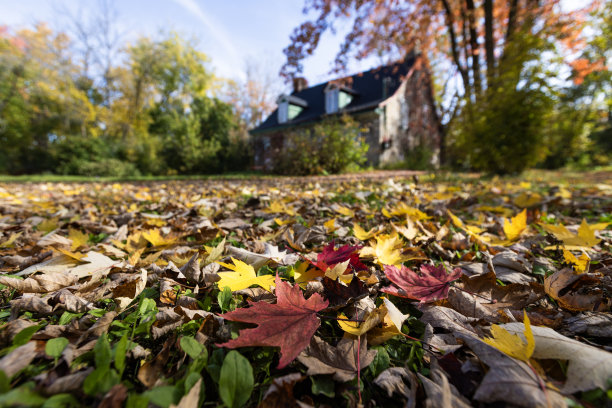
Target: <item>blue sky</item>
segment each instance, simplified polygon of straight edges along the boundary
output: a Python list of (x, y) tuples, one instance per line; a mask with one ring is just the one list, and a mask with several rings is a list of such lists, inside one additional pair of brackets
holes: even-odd
[[(156, 35), (160, 29), (175, 30), (184, 35), (196, 38), (199, 44), (198, 48), (210, 57), (216, 75), (229, 78), (242, 78), (246, 59), (251, 57), (265, 64), (265, 69), (276, 74), (285, 60), (281, 50), (288, 45), (290, 32), (306, 19), (302, 12), (304, 0), (117, 0), (113, 3), (119, 14), (119, 26), (128, 41), (142, 35)], [(0, 23), (16, 28), (30, 26), (38, 21), (61, 21), (57, 8), (64, 7), (75, 13), (95, 4), (95, 0), (0, 0)], [(349, 28), (340, 26), (337, 35), (327, 33), (315, 55), (305, 62), (305, 76), (311, 84), (322, 82), (330, 78), (329, 73), (344, 32)], [(352, 73), (368, 69), (379, 63), (374, 59), (359, 63), (355, 62), (347, 70)]]

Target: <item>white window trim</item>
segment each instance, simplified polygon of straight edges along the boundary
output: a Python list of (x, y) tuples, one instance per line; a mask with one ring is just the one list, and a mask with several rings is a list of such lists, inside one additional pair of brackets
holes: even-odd
[(339, 95), (339, 91), (337, 88), (327, 89), (325, 96), (325, 103), (326, 113), (334, 113), (338, 111)]
[(286, 123), (288, 120), (288, 101), (283, 99), (284, 100), (281, 100), (278, 106), (278, 122), (281, 123)]

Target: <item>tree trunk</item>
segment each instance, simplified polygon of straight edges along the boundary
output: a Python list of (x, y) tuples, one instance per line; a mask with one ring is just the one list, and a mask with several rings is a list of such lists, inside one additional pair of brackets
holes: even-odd
[(495, 62), (494, 49), (493, 26), (493, 0), (484, 0), (483, 7), (484, 7), (485, 23), (485, 50), (486, 54), (487, 76), (487, 86), (490, 86), (491, 81), (494, 77)]

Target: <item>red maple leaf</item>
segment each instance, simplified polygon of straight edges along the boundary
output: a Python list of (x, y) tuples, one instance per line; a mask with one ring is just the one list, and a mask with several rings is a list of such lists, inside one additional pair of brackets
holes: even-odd
[(455, 268), (449, 275), (443, 266), (423, 265), (420, 269), (420, 274), (402, 265), (400, 269), (395, 266), (384, 265), (384, 270), (387, 277), (398, 287), (390, 286), (381, 289), (381, 291), (400, 297), (418, 300), (422, 303), (447, 298), (450, 282), (458, 279), (462, 273), (460, 268)]
[(279, 369), (283, 368), (296, 358), (299, 353), (308, 346), (313, 335), (320, 325), (320, 319), (316, 316), (317, 312), (328, 307), (328, 302), (315, 292), (307, 301), (298, 285), (293, 286), (280, 280), (277, 274), (276, 279), (276, 288), (277, 304), (270, 304), (263, 301), (257, 302), (249, 301), (250, 307), (238, 309), (221, 315), (224, 319), (257, 324), (256, 328), (242, 330), (237, 338), (217, 346), (232, 348), (251, 346), (271, 346), (280, 347), (281, 356), (278, 367)]
[[(336, 250), (334, 241), (332, 241), (324, 248), (322, 253), (318, 254), (317, 258), (317, 262), (312, 264), (323, 271), (326, 271), (329, 267), (333, 267), (337, 264), (350, 260), (349, 265), (354, 271), (367, 270), (367, 268), (364, 264), (360, 262), (358, 252), (363, 247), (357, 246), (344, 245)], [(351, 272), (348, 268), (346, 274)]]

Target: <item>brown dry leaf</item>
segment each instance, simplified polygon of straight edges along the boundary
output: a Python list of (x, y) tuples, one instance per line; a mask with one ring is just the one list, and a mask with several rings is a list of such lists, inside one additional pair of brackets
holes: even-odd
[(98, 406), (98, 408), (110, 408), (121, 407), (126, 399), (128, 395), (128, 390), (126, 386), (120, 383), (113, 386), (104, 396), (102, 400)]
[(297, 402), (293, 394), (293, 388), (296, 383), (302, 381), (305, 377), (299, 373), (293, 373), (281, 377), (275, 378), (265, 393), (262, 400), (257, 408), (297, 407), (301, 406)]
[[(299, 354), (297, 358), (300, 362), (308, 367), (307, 375), (328, 374), (333, 374), (333, 378), (337, 381), (342, 382), (346, 382), (352, 380), (357, 374), (357, 355), (358, 339), (353, 336), (343, 337), (335, 347), (325, 342), (317, 336), (313, 336), (309, 346), (304, 351)], [(360, 357), (360, 368), (363, 369), (371, 364), (377, 352), (374, 350), (367, 350), (367, 341), (364, 336), (361, 340)]]
[(497, 285), (496, 280), (496, 275), (490, 272), (483, 275), (479, 275), (471, 277), (463, 276), (455, 283), (458, 287), (451, 287), (448, 298), (448, 302), (452, 307), (463, 315), (478, 318), (487, 318), (496, 322), (497, 316), (497, 311), (504, 308), (521, 309), (543, 297), (544, 293), (540, 285), (533, 283), (529, 285), (525, 285), (514, 283), (504, 286)]
[(577, 334), (581, 334), (594, 337), (612, 338), (612, 317), (609, 313), (593, 312), (583, 312), (578, 315), (567, 318), (564, 322), (569, 330)]
[(405, 408), (414, 408), (416, 405), (416, 393), (419, 383), (414, 373), (404, 367), (392, 367), (385, 370), (374, 379), (374, 384), (385, 390), (390, 398), (394, 394), (398, 394), (406, 399)]
[(468, 335), (458, 334), (458, 338), (462, 339), (484, 364), (489, 367), (473, 398), (478, 401), (486, 403), (504, 402), (521, 407), (530, 408), (535, 406), (557, 408), (566, 407), (565, 401), (561, 395), (552, 389), (547, 388), (545, 393), (541, 387), (542, 381), (527, 364), (510, 357), (493, 347), (488, 345), (479, 339)]
[[(549, 328), (535, 326), (531, 328), (535, 342), (534, 359), (551, 359), (568, 360), (567, 379), (561, 391), (570, 394), (580, 391), (585, 391), (595, 388), (607, 389), (607, 380), (612, 377), (612, 353), (603, 350), (577, 341), (564, 336)], [(524, 323), (509, 323), (501, 326), (512, 334), (517, 334), (524, 339), (523, 332), (525, 328)]]
[(71, 374), (61, 377), (57, 379), (48, 385), (42, 384), (43, 392), (47, 395), (53, 395), (61, 393), (66, 393), (73, 392), (79, 390), (87, 376), (95, 369), (92, 367), (87, 368), (87, 369)]
[(59, 248), (66, 247), (71, 247), (72, 241), (56, 233), (50, 233), (41, 238), (36, 244), (37, 246), (42, 248), (51, 247), (55, 247)]
[(22, 311), (26, 311), (38, 313), (44, 315), (51, 314), (53, 311), (53, 307), (49, 303), (50, 297), (45, 297), (44, 299), (34, 295), (30, 294), (25, 294), (21, 297), (13, 300), (9, 302), (11, 309), (11, 315), (16, 316)]
[(10, 287), (17, 290), (22, 293), (46, 293), (55, 291), (74, 284), (79, 280), (73, 274), (62, 272), (57, 272), (55, 273), (45, 273), (31, 276), (25, 279), (20, 279), (0, 276), (0, 284)]
[(189, 282), (197, 284), (201, 283), (202, 277), (202, 272), (200, 268), (199, 254), (195, 253), (189, 260), (187, 263), (186, 263), (179, 269), (184, 276), (186, 277)]
[(171, 353), (175, 343), (175, 337), (173, 336), (166, 340), (161, 351), (157, 355), (154, 359), (146, 362), (139, 368), (137, 378), (149, 389), (153, 387), (160, 378), (160, 373), (162, 373), (165, 365)]
[(429, 324), (435, 328), (440, 328), (454, 332), (470, 334), (478, 334), (472, 324), (478, 322), (477, 318), (468, 317), (461, 314), (455, 310), (450, 308), (425, 304), (420, 306), (420, 310), (423, 314), (420, 319), (423, 323)]
[(143, 291), (146, 286), (147, 282), (147, 272), (145, 269), (141, 269), (141, 273), (140, 276), (114, 288), (113, 291), (113, 297), (118, 307), (119, 312), (124, 309)]
[(558, 302), (561, 307), (573, 311), (609, 311), (612, 303), (612, 299), (607, 294), (600, 275), (587, 273), (581, 274), (575, 274), (571, 268), (564, 268), (547, 277), (544, 283), (545, 292)]
[(473, 406), (457, 390), (454, 385), (450, 384), (446, 375), (437, 363), (437, 360), (432, 359), (430, 375), (431, 379), (426, 377), (419, 373), (418, 376), (424, 386), (427, 397), (425, 404), (425, 408), (469, 408)]
[(0, 360), (0, 371), (3, 371), (9, 379), (28, 366), (34, 359), (37, 355), (37, 341), (31, 341), (14, 349)]

